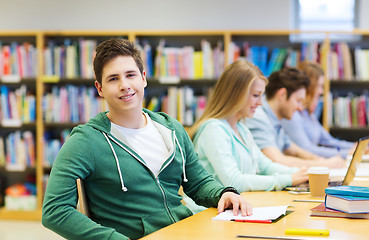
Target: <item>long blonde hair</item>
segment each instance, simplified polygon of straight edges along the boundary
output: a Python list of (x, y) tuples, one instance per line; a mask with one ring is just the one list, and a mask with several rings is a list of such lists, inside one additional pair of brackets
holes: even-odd
[(243, 60), (239, 60), (226, 67), (220, 78), (216, 84), (214, 89), (211, 94), (203, 114), (189, 130), (189, 136), (193, 139), (196, 132), (202, 123), (212, 118), (219, 119), (223, 119), (240, 111), (244, 106), (245, 102), (248, 97), (251, 84), (257, 79), (262, 79), (267, 83), (267, 79), (257, 66), (248, 61)]

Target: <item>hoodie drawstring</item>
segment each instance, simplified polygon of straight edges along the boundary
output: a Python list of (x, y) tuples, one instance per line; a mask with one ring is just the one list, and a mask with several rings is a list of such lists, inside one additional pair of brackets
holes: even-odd
[[(125, 192), (129, 190), (125, 187), (119, 163), (118, 158), (114, 149), (111, 143), (111, 142), (106, 134), (107, 133), (102, 132), (108, 143), (113, 153), (116, 163), (120, 179), (122, 188), (122, 190)], [(183, 180), (184, 182), (188, 182), (188, 180), (186, 176), (185, 165), (185, 159), (183, 153), (183, 151), (175, 134), (174, 135), (175, 141), (177, 144), (179, 148), (181, 154), (182, 160), (183, 176)]]
[(125, 192), (129, 190), (124, 186), (124, 183), (122, 175), (120, 168), (119, 162), (117, 156), (113, 147), (109, 139), (106, 134), (107, 133), (102, 132), (104, 136), (109, 144), (115, 158), (116, 162), (119, 175), (121, 183), (122, 189)]
[(175, 134), (174, 133), (175, 139), (175, 140), (179, 148), (181, 155), (182, 159), (183, 175), (183, 180), (184, 182), (188, 182), (188, 180), (186, 176), (185, 167), (185, 161), (182, 149), (177, 138)]

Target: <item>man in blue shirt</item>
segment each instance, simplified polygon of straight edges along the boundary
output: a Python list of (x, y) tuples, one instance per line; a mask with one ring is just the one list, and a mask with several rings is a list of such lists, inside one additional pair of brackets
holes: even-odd
[(295, 68), (285, 68), (277, 72), (272, 73), (269, 78), (269, 82), (266, 87), (264, 100), (262, 107), (257, 108), (256, 112), (253, 118), (247, 119), (246, 123), (250, 130), (257, 144), (265, 155), (274, 161), (285, 165), (301, 167), (320, 166), (326, 166), (332, 168), (344, 167), (344, 160), (339, 156), (328, 158), (323, 158), (313, 154), (305, 150), (294, 143), (290, 139), (283, 129), (280, 121), (282, 118), (291, 119), (295, 111), (303, 109), (303, 104), (306, 94), (306, 89), (310, 82), (308, 77)]

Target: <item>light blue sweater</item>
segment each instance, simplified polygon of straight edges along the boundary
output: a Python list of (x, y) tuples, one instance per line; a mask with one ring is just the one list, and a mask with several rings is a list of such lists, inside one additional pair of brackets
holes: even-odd
[(323, 127), (318, 120), (314, 114), (310, 114), (307, 110), (301, 111), (303, 112), (296, 111), (292, 119), (291, 120), (283, 119), (282, 118), (281, 123), (285, 131), (294, 142), (301, 147), (317, 155), (324, 157), (333, 157), (339, 153), (342, 158), (346, 158), (350, 149), (354, 146), (354, 143), (342, 140), (337, 139), (330, 135)]
[(297, 168), (292, 168), (273, 162), (262, 153), (256, 144), (248, 128), (242, 123), (237, 123), (237, 128), (243, 140), (238, 137), (226, 120), (211, 119), (202, 124), (195, 136), (194, 141), (195, 149), (199, 156), (200, 161), (207, 171), (211, 174), (225, 186), (229, 185), (233, 186), (242, 192), (246, 191), (277, 190), (281, 190), (287, 186), (291, 186), (292, 182), (292, 174), (297, 171)]

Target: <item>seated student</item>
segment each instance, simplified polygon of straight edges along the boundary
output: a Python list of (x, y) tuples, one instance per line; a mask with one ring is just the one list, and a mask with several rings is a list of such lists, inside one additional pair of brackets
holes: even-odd
[(274, 161), (289, 166), (307, 167), (314, 166), (326, 166), (332, 168), (344, 167), (344, 161), (341, 157), (337, 156), (325, 159), (305, 150), (292, 142), (281, 126), (281, 118), (291, 119), (295, 111), (302, 110), (302, 106), (306, 93), (306, 89), (309, 84), (309, 80), (307, 76), (295, 68), (283, 68), (282, 70), (272, 73), (269, 78), (269, 82), (265, 89), (266, 96), (263, 100), (262, 106), (257, 109), (253, 118), (247, 119), (246, 123), (250, 130), (254, 138), (256, 143), (261, 149), (264, 154)]
[(300, 169), (288, 167), (274, 162), (269, 159), (263, 154), (255, 143), (249, 130), (240, 120), (246, 117), (253, 117), (255, 110), (261, 103), (267, 80), (258, 67), (247, 61), (236, 61), (226, 68), (217, 83), (207, 104), (203, 114), (200, 119), (196, 122), (190, 132), (190, 136), (193, 140), (196, 152), (198, 153), (200, 161), (207, 170), (224, 185), (230, 185), (234, 186), (241, 191), (260, 191), (281, 190), (287, 186), (297, 185), (308, 180), (308, 176), (305, 168)]
[[(121, 39), (110, 39), (97, 46), (94, 68), (96, 78), (95, 85), (100, 96), (105, 98), (110, 111), (100, 113), (86, 124), (74, 128), (70, 137), (62, 147), (52, 168), (44, 199), (42, 222), (45, 226), (68, 239), (136, 239), (190, 216), (192, 212), (180, 202), (182, 198), (177, 192), (182, 185), (185, 193), (201, 205), (218, 208), (219, 213), (232, 206), (235, 215), (241, 209), (242, 215), (250, 215), (252, 210), (249, 204), (231, 187), (225, 188), (207, 173), (199, 162), (190, 139), (182, 126), (174, 119), (163, 113), (154, 113), (142, 108), (144, 89), (147, 84), (140, 53), (131, 42)], [(76, 210), (77, 191), (76, 182), (77, 177), (84, 181), (90, 215), (90, 219)]]
[(314, 113), (320, 98), (323, 93), (324, 79), (324, 71), (317, 63), (311, 62), (303, 62), (297, 67), (308, 76), (310, 80), (310, 84), (306, 92), (306, 98), (304, 102), (304, 107), (302, 111), (296, 111), (291, 120), (285, 119), (281, 120), (282, 127), (294, 143), (307, 150), (317, 155), (324, 157), (331, 157), (338, 154), (344, 159), (348, 154), (352, 154), (355, 143), (337, 139), (330, 135), (322, 126)]

